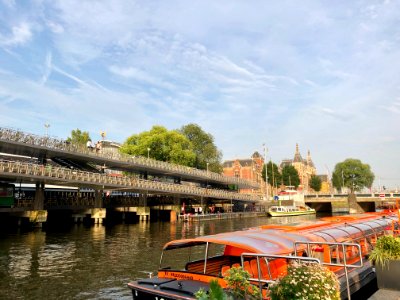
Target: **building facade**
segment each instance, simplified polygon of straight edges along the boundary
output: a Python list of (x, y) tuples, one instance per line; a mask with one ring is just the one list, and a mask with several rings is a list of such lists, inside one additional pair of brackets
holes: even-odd
[(238, 159), (225, 161), (223, 164), (223, 173), (225, 176), (236, 177), (253, 181), (259, 183), (262, 188), (258, 190), (254, 189), (241, 189), (240, 192), (243, 193), (262, 193), (265, 188), (265, 183), (262, 177), (262, 171), (264, 163), (263, 157), (257, 151), (253, 153), (250, 159)]
[(296, 144), (296, 148), (295, 153), (293, 159), (286, 159), (281, 161), (280, 167), (281, 171), (285, 166), (289, 165), (293, 166), (297, 171), (299, 175), (300, 181), (299, 189), (305, 191), (310, 191), (309, 183), (312, 176), (316, 174), (316, 169), (312, 160), (311, 155), (309, 149), (308, 151), (306, 159), (303, 159), (300, 153), (298, 144)]

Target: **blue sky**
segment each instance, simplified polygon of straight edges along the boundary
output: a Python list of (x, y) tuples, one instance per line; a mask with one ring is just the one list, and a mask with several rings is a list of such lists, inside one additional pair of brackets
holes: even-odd
[(94, 140), (100, 139), (100, 131), (106, 131), (108, 139), (121, 142), (132, 134), (147, 130), (157, 123), (173, 130), (189, 123), (196, 123), (212, 134), (225, 159), (249, 157), (255, 150), (262, 152), (262, 143), (268, 144), (268, 156), (276, 162), (293, 157), (297, 142), (304, 158), (309, 149), (319, 174), (325, 174), (346, 158), (357, 158), (370, 165), (376, 176), (375, 186), (400, 187), (400, 46), (400, 1), (300, 1), (195, 1), (132, 1), (36, 0), (28, 1), (0, 0), (0, 126), (17, 128), (37, 134), (45, 134), (45, 123), (50, 124), (49, 135), (66, 139), (75, 128), (88, 131)]

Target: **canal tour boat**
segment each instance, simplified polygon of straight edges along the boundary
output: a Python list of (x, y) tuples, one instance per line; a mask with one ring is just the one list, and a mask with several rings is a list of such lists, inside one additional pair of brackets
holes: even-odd
[(128, 283), (128, 287), (132, 290), (133, 299), (195, 299), (195, 293), (201, 288), (208, 292), (210, 281), (216, 279), (223, 289), (227, 287), (224, 277), (229, 269), (236, 266), (241, 266), (250, 273), (250, 282), (261, 288), (263, 298), (267, 300), (268, 285), (287, 273), (287, 267), (294, 259), (299, 261), (313, 259), (332, 270), (338, 277), (340, 284), (342, 298), (351, 298), (351, 294), (367, 284), (376, 277), (370, 261), (367, 258), (378, 237), (388, 233), (392, 222), (396, 221), (396, 215), (382, 212), (321, 218), (316, 221), (306, 221), (301, 223), (286, 225), (266, 225), (239, 231), (172, 241), (165, 244), (161, 255), (160, 266), (157, 276), (152, 278), (141, 279)]
[(293, 206), (272, 206), (268, 209), (267, 213), (268, 215), (273, 217), (288, 216), (295, 216), (300, 215), (315, 214), (316, 210), (304, 204), (305, 205)]
[[(304, 194), (300, 193), (294, 189), (294, 186), (288, 186), (288, 189), (282, 191), (277, 195), (272, 198), (276, 201), (278, 201), (278, 205), (274, 205), (270, 207), (267, 212), (267, 215), (274, 217), (287, 216), (294, 216), (301, 215), (316, 214), (316, 210), (306, 205), (304, 199)], [(291, 203), (287, 205), (282, 205), (283, 201)]]

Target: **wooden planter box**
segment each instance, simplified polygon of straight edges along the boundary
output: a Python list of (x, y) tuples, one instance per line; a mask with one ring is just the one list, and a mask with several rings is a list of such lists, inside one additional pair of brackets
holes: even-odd
[(383, 268), (379, 265), (375, 265), (377, 280), (378, 288), (381, 289), (387, 289), (400, 291), (400, 260), (390, 260), (387, 265)]

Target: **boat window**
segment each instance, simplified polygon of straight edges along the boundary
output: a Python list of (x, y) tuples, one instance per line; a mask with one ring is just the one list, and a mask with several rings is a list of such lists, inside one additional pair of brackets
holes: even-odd
[[(310, 238), (315, 241), (319, 241), (336, 242), (337, 241), (334, 237), (327, 233), (318, 231), (320, 232), (312, 232), (305, 234), (310, 237), (312, 237)], [(318, 236), (317, 237), (317, 238), (314, 237)]]
[(374, 229), (372, 230), (379, 231), (383, 231), (385, 227), (389, 224), (389, 221), (387, 220), (375, 220), (362, 223)]
[(373, 234), (374, 234), (374, 232), (371, 227), (364, 224), (351, 224), (351, 226), (352, 226), (359, 229), (359, 230), (363, 232), (363, 235), (367, 236)]
[(361, 237), (363, 236), (363, 232), (362, 232), (357, 228), (354, 227), (350, 225), (351, 226), (341, 226), (337, 227), (337, 229), (345, 231), (348, 234), (346, 235), (352, 238), (352, 239), (356, 239)]
[[(187, 263), (195, 261), (204, 261), (205, 257), (206, 249), (206, 243), (201, 245), (196, 245), (191, 247), (179, 248), (168, 250), (164, 250), (162, 259), (160, 267), (161, 269), (166, 268), (173, 270), (184, 270)], [(208, 253), (208, 258), (223, 255), (224, 245), (214, 244), (209, 244)]]
[(343, 230), (332, 228), (333, 229), (328, 229), (318, 232), (322, 232), (327, 234), (333, 237), (338, 241), (344, 238), (348, 238), (349, 236), (349, 234), (348, 233), (343, 231)]

